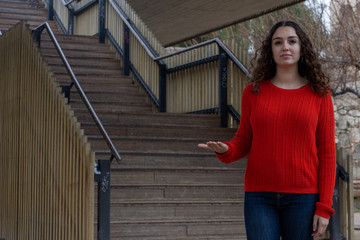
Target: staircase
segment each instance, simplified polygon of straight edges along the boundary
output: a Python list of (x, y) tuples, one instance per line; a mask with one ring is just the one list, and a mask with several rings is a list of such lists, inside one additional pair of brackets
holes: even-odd
[[(139, 85), (130, 77), (123, 76), (120, 61), (115, 59), (115, 55), (106, 44), (98, 44), (98, 37), (63, 35), (55, 22), (49, 21), (51, 26), (77, 78), (117, 149), (120, 153), (123, 159), (119, 164), (114, 161), (111, 167), (111, 239), (246, 239), (243, 216), (243, 178), (246, 161), (241, 161), (228, 165), (222, 164), (213, 153), (198, 148), (196, 144), (210, 140), (230, 140), (235, 133), (235, 129), (219, 129), (219, 117), (212, 115), (197, 115), (162, 113), (153, 112), (153, 107), (147, 96), (141, 93)], [(3, 33), (20, 20), (26, 20), (32, 29), (47, 20), (47, 11), (44, 5), (28, 0), (0, 0), (0, 29)], [(98, 159), (109, 159), (110, 151), (91, 118), (84, 104), (73, 86), (70, 101), (71, 107), (85, 132)], [(42, 35), (41, 52), (60, 85), (68, 85), (72, 82), (45, 31)]]

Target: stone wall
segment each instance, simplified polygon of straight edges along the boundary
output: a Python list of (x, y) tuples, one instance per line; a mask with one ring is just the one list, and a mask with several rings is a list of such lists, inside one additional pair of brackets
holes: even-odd
[(340, 95), (334, 97), (335, 125), (335, 133), (336, 141), (339, 145), (347, 150), (353, 156), (354, 164), (354, 194), (356, 197), (360, 197), (360, 98), (351, 93), (348, 93)]

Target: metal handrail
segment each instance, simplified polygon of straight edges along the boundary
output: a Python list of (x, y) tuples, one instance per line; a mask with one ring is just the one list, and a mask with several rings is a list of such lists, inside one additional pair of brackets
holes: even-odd
[(71, 0), (68, 2), (67, 2), (64, 0), (62, 0), (63, 5), (67, 7), (68, 5), (75, 1), (79, 2), (79, 0)]
[(119, 7), (117, 4), (114, 0), (109, 0), (110, 3), (121, 18), (123, 21), (129, 28), (132, 33), (144, 48), (145, 50), (154, 61), (158, 56), (157, 56), (153, 53), (151, 51), (144, 41), (143, 40), (139, 35), (134, 29), (130, 23), (129, 22), (127, 17), (123, 15), (119, 9)]
[(230, 58), (241, 71), (249, 78), (251, 78), (251, 75), (244, 65), (243, 65), (226, 45), (218, 38), (214, 38), (206, 41), (186, 48), (178, 51), (161, 56), (157, 56), (153, 54), (144, 41), (134, 29), (130, 23), (129, 22), (127, 17), (123, 15), (119, 9), (119, 7), (117, 4), (114, 0), (109, 0), (110, 3), (126, 25), (127, 25), (132, 33), (144, 48), (145, 50), (154, 61), (159, 61), (169, 57), (177, 55), (186, 52), (190, 51), (194, 49), (214, 43), (217, 43), (220, 48), (223, 49)]
[(96, 113), (91, 105), (75, 75), (64, 54), (51, 28), (47, 22), (45, 22), (40, 25), (33, 30), (36, 31), (41, 31), (45, 28), (46, 28), (49, 34), (51, 39), (54, 44), (56, 49), (62, 60), (67, 70), (67, 71), (71, 78), (82, 99), (85, 104), (103, 137), (110, 149), (112, 154), (111, 158), (116, 157), (114, 158), (118, 161), (122, 160), (119, 154), (107, 133), (102, 124)]

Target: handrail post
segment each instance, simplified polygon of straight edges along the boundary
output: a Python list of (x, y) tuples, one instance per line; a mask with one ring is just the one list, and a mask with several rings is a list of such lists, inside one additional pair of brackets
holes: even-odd
[(161, 61), (160, 60), (158, 64), (159, 68), (159, 112), (166, 112), (166, 75), (167, 73), (166, 64)]
[(99, 0), (99, 42), (101, 43), (105, 43), (105, 0)]
[(100, 173), (96, 178), (98, 183), (98, 213), (97, 240), (110, 240), (110, 172), (111, 160), (98, 160), (98, 169)]
[(54, 14), (53, 4), (53, 0), (49, 0), (48, 5), (48, 20), (51, 20), (52, 22)]
[(228, 114), (227, 93), (227, 73), (228, 57), (224, 50), (223, 49), (219, 47), (219, 101), (220, 121), (220, 127), (225, 127), (225, 129), (228, 125)]
[(124, 22), (123, 27), (124, 38), (123, 45), (123, 51), (124, 55), (123, 60), (123, 72), (125, 76), (129, 76), (130, 72), (130, 66), (129, 41), (129, 37), (130, 31), (127, 25)]
[(69, 35), (72, 35), (74, 32), (74, 10), (72, 9), (68, 6), (68, 31), (67, 31)]
[(32, 30), (32, 33), (38, 43), (38, 47), (42, 46), (41, 45), (41, 35), (44, 28), (43, 27), (41, 28), (37, 28), (39, 29)]
[(349, 180), (349, 176), (348, 174), (342, 166), (338, 163), (336, 165), (336, 173), (335, 186), (333, 196), (333, 206), (332, 206), (335, 211), (335, 214), (331, 217), (329, 227), (330, 236), (330, 240), (344, 240), (346, 239), (341, 232), (340, 209), (340, 189), (339, 180), (341, 177), (344, 181), (348, 182)]

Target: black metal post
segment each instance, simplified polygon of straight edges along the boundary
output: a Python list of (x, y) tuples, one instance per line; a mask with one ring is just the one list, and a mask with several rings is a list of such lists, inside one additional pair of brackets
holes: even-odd
[(74, 29), (74, 13), (73, 13), (74, 11), (69, 8), (68, 9), (68, 31), (67, 31), (69, 35), (73, 35)]
[(62, 88), (62, 93), (64, 93), (65, 97), (66, 98), (68, 99), (68, 103), (70, 103), (70, 97), (71, 89), (74, 84), (74, 83), (69, 84), (71, 85), (63, 85), (59, 86)]
[(227, 94), (227, 72), (228, 58), (227, 54), (222, 50), (224, 49), (219, 48), (219, 102), (220, 122), (220, 127), (225, 127), (225, 129), (228, 125), (228, 113)]
[(98, 160), (99, 167), (100, 174), (97, 179), (98, 179), (98, 223), (97, 240), (110, 240), (110, 168), (111, 160)]
[(51, 20), (52, 22), (54, 14), (53, 4), (53, 0), (49, 0), (48, 3), (48, 20)]
[(99, 42), (101, 43), (105, 43), (105, 0), (99, 0)]
[(166, 75), (167, 73), (166, 64), (160, 61), (158, 64), (159, 66), (159, 112), (166, 112)]
[(38, 28), (40, 29), (32, 30), (32, 33), (38, 43), (38, 47), (40, 48), (41, 44), (41, 36), (43, 29), (44, 28)]
[(123, 47), (123, 51), (124, 55), (123, 60), (123, 72), (125, 76), (129, 76), (130, 70), (130, 64), (129, 47), (129, 37), (130, 31), (127, 25), (124, 22), (123, 27), (124, 36)]
[(349, 176), (342, 166), (337, 163), (336, 172), (336, 176), (334, 193), (333, 194), (333, 206), (332, 206), (335, 211), (335, 214), (331, 217), (329, 227), (330, 236), (330, 240), (346, 240), (346, 239), (341, 232), (340, 215), (340, 196), (339, 179), (341, 178), (345, 181), (349, 182)]

